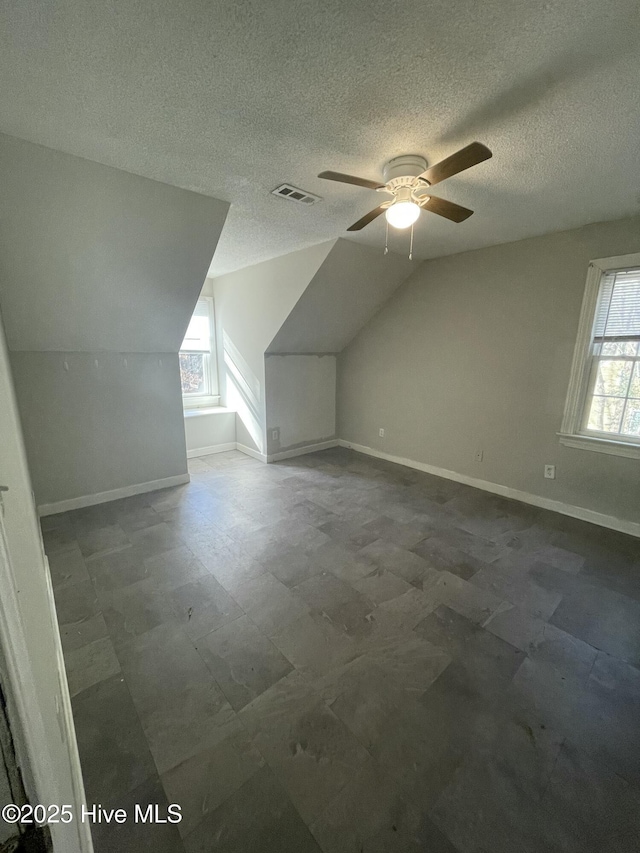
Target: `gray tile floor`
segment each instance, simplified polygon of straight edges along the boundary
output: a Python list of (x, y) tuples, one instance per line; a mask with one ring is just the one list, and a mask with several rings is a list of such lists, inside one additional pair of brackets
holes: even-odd
[(544, 853), (548, 851), (637, 851), (640, 847), (640, 541), (348, 451), (333, 450), (267, 466), (234, 452), (192, 461), (190, 485), (44, 519), (44, 536), (50, 560), (88, 800), (108, 806), (179, 803), (185, 816), (181, 825), (96, 826), (96, 852), (329, 853)]

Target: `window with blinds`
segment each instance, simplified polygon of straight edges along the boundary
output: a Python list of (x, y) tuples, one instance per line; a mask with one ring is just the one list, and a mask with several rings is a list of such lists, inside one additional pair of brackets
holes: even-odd
[(583, 431), (605, 437), (640, 443), (640, 268), (626, 270), (606, 271), (601, 278), (594, 320), (590, 353), (591, 361), (583, 424)]
[(180, 350), (179, 357), (182, 391), (185, 406), (196, 405), (207, 405), (217, 402), (213, 399), (217, 393), (217, 373), (215, 357), (213, 307), (211, 298), (200, 298), (197, 303)]

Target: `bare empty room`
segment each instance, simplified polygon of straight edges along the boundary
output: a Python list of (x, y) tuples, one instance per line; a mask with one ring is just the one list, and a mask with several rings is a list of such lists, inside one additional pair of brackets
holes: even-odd
[(636, 853), (640, 848), (640, 20), (634, 1), (297, 2), (6, 0), (0, 17), (0, 853)]

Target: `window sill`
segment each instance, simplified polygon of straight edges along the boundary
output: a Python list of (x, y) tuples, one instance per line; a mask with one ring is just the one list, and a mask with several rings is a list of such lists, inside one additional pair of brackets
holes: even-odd
[(581, 435), (558, 433), (560, 443), (564, 446), (614, 455), (623, 457), (640, 459), (640, 445), (636, 444)]
[(184, 419), (195, 417), (223, 414), (231, 414), (235, 413), (235, 410), (221, 406), (213, 406), (209, 407), (184, 409)]
[(220, 406), (220, 395), (215, 395), (187, 396), (182, 396), (183, 404), (183, 410), (186, 411), (214, 408)]

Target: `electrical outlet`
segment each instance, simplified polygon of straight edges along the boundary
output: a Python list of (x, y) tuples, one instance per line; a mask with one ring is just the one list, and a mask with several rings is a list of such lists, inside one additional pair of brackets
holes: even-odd
[(280, 428), (276, 428), (271, 430), (271, 438), (273, 442), (279, 441), (280, 436), (279, 429)]
[(385, 434), (385, 429), (383, 428), (379, 428), (379, 437), (380, 437), (384, 438)]
[(556, 479), (556, 466), (548, 464), (544, 466), (544, 477), (548, 479)]
[(478, 462), (482, 462), (483, 460), (483, 450), (477, 450), (475, 454), (475, 461)]

